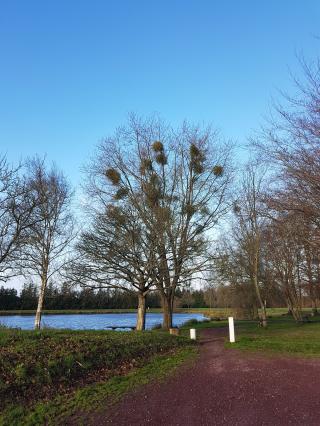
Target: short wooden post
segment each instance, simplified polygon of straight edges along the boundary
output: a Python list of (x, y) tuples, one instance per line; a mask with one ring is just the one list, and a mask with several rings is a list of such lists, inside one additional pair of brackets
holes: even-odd
[(229, 339), (231, 343), (234, 343), (235, 341), (235, 336), (234, 325), (234, 321), (233, 317), (228, 317), (229, 327)]
[(190, 329), (190, 339), (195, 340), (196, 340), (196, 329)]
[(178, 336), (179, 334), (179, 328), (171, 328), (170, 327), (169, 332), (171, 335), (175, 335)]

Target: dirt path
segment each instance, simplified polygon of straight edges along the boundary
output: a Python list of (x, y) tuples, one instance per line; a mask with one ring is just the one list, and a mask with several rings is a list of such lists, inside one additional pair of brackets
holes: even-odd
[(201, 350), (200, 357), (192, 368), (184, 368), (164, 383), (152, 384), (132, 394), (126, 396), (119, 404), (103, 413), (94, 416), (89, 420), (95, 425), (161, 425), (165, 426), (178, 425), (184, 426), (227, 425), (309, 425), (320, 425), (320, 360), (302, 359), (279, 357), (268, 357), (224, 349), (222, 336), (226, 336), (226, 330), (212, 330), (202, 332)]

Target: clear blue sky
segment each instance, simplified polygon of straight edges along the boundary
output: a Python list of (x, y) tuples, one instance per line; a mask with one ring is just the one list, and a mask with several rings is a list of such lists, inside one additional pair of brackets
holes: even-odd
[(80, 180), (80, 167), (91, 153), (96, 143), (125, 121), (128, 112), (132, 111), (145, 115), (155, 112), (175, 124), (186, 118), (196, 122), (212, 122), (220, 128), (227, 137), (234, 138), (241, 144), (267, 111), (270, 98), (278, 88), (290, 89), (288, 67), (299, 74), (295, 53), (302, 50), (308, 58), (315, 58), (319, 53), (320, 1), (268, 0), (263, 1), (139, 0), (86, 0), (42, 1), (28, 0), (2, 0), (0, 11), (0, 152), (6, 152), (11, 161), (38, 153), (57, 163), (76, 185)]

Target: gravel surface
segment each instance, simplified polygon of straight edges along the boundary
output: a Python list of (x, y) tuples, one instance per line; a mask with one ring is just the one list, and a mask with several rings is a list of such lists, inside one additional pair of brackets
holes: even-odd
[(224, 348), (223, 339), (227, 332), (226, 329), (212, 329), (202, 331), (200, 356), (192, 366), (182, 368), (165, 382), (148, 385), (142, 389), (126, 396), (114, 407), (91, 417), (88, 423), (96, 425), (166, 425), (196, 426), (215, 425), (282, 425), (320, 425), (320, 360), (258, 355)]

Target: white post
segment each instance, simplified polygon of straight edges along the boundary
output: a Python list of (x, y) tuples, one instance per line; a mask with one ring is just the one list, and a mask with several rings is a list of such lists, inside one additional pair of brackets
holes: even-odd
[(234, 325), (234, 321), (233, 317), (228, 317), (229, 327), (229, 339), (231, 343), (234, 343), (235, 341), (235, 336)]
[(196, 340), (196, 329), (190, 329), (190, 339), (195, 340)]

